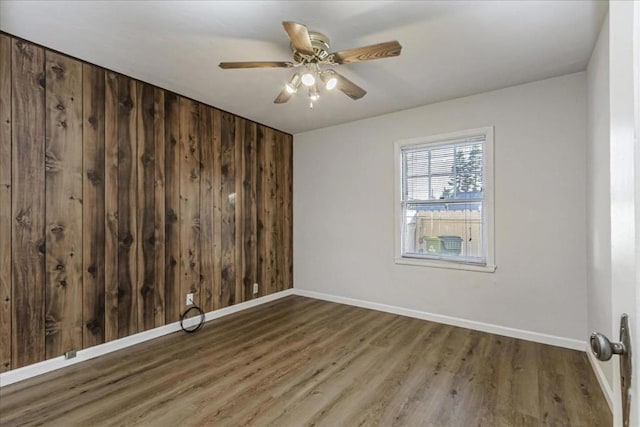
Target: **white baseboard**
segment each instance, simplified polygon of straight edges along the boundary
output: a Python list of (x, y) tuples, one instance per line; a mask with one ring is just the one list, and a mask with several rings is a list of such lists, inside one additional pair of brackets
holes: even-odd
[(411, 309), (379, 303), (304, 290), (298, 288), (294, 288), (294, 294), (307, 297), (349, 305), (411, 317), (464, 328), (510, 337), (582, 351), (585, 351), (586, 345), (584, 341), (541, 333), (524, 330), (459, 318), (437, 314)]
[(591, 365), (600, 386), (602, 390), (609, 407), (612, 412), (614, 412), (613, 404), (614, 398), (614, 394), (612, 389), (603, 371), (600, 363), (595, 357), (592, 352), (587, 350), (587, 357)]
[[(0, 374), (0, 388), (26, 379), (69, 366), (128, 347), (181, 330), (179, 321), (143, 332), (78, 351), (75, 358), (67, 359), (63, 356), (58, 357), (6, 372)], [(206, 313), (205, 322), (219, 318), (294, 294), (293, 288), (283, 291)], [(197, 323), (200, 318), (196, 317), (184, 323), (187, 327)]]

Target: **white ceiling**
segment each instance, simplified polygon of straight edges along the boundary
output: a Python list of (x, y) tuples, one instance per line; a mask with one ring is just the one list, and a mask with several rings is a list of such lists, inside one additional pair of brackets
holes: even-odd
[[(296, 133), (444, 100), (584, 70), (607, 9), (607, 2), (586, 1), (424, 1), (385, 2), (379, 1), (192, 1), (109, 1), (101, 2), (55, 1), (0, 1), (0, 29), (9, 33), (179, 93), (281, 130)], [(283, 19), (299, 22), (330, 37), (333, 50), (341, 50), (396, 39), (404, 46), (400, 57), (340, 66), (339, 71), (369, 92), (362, 100), (353, 101), (338, 91), (324, 94), (313, 109), (308, 109), (308, 100), (300, 93), (287, 104), (277, 105), (272, 102), (292, 73), (291, 69), (220, 70), (217, 65), (221, 61), (264, 60), (291, 60), (289, 43), (281, 25)]]

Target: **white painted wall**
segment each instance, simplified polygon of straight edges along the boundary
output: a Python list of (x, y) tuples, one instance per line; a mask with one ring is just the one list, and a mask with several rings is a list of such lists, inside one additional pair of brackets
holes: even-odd
[[(609, 22), (608, 17), (604, 23), (587, 69), (588, 123), (588, 142), (587, 193), (588, 206), (587, 257), (587, 274), (588, 330), (602, 332), (611, 337), (617, 337), (612, 325), (611, 250), (610, 150), (609, 57)], [(613, 364), (598, 362), (610, 387), (613, 383)]]
[[(587, 120), (586, 73), (582, 72), (435, 104), (296, 135), (294, 139), (294, 283), (296, 288), (375, 302), (584, 341), (586, 320), (586, 208)], [(394, 190), (393, 144), (396, 140), (493, 125), (495, 129), (495, 147), (496, 273), (483, 273), (394, 264)]]

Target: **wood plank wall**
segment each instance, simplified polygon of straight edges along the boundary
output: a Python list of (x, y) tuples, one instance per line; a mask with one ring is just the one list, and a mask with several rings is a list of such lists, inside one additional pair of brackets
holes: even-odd
[[(185, 308), (186, 293), (194, 293), (195, 302), (208, 312), (292, 287), (292, 136), (162, 89), (0, 33), (0, 372), (6, 371), (102, 343), (177, 321)], [(253, 283), (259, 283), (259, 293), (253, 294)]]

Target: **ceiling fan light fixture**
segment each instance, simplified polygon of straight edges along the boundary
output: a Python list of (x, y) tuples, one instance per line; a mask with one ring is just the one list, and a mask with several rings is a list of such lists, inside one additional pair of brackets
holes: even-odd
[(325, 89), (327, 90), (331, 90), (335, 88), (336, 87), (338, 82), (337, 78), (334, 73), (330, 70), (326, 71), (321, 74), (321, 78), (325, 85)]
[(316, 87), (314, 86), (312, 86), (309, 90), (309, 96), (310, 100), (314, 102), (318, 100), (320, 96), (318, 91)]
[(301, 78), (300, 73), (297, 73), (292, 76), (290, 80), (285, 86), (286, 91), (290, 94), (293, 94), (297, 92), (298, 87), (299, 87), (301, 82)]
[(310, 107), (313, 108), (313, 103), (318, 100), (320, 91), (337, 89), (353, 100), (359, 100), (368, 92), (333, 69), (322, 69), (321, 67), (333, 67), (344, 64), (394, 57), (401, 54), (402, 47), (399, 42), (395, 40), (331, 53), (329, 39), (324, 34), (308, 30), (305, 25), (290, 21), (283, 21), (282, 25), (289, 38), (293, 56), (293, 62), (287, 61), (259, 61), (219, 62), (219, 68), (226, 69), (275, 68), (285, 68), (302, 67), (298, 73), (294, 74), (274, 100), (274, 104), (282, 104), (289, 101), (302, 85), (308, 88)]
[(335, 88), (337, 85), (337, 79), (336, 77), (333, 77), (329, 78), (325, 85), (325, 86), (327, 90), (331, 90)]
[(312, 87), (315, 83), (315, 78), (311, 72), (308, 71), (303, 74), (301, 78), (302, 82), (305, 86)]

